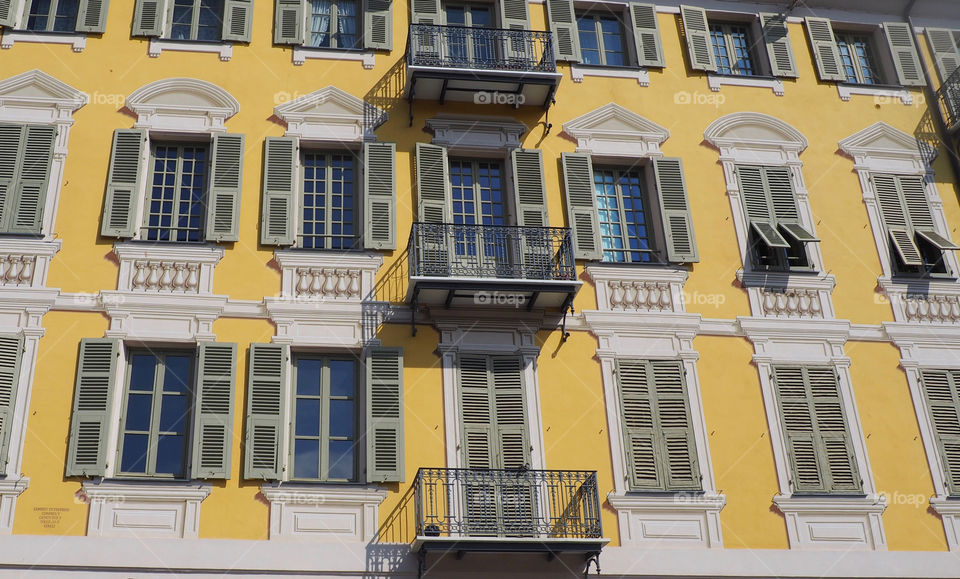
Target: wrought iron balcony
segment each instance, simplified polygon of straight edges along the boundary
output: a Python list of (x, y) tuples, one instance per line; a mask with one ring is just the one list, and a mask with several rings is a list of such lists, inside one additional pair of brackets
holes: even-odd
[(937, 100), (940, 113), (947, 128), (952, 132), (957, 130), (960, 125), (960, 68), (958, 68), (945, 80), (937, 92)]

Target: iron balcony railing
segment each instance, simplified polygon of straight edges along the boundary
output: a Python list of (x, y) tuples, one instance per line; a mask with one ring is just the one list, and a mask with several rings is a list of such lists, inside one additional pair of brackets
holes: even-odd
[(549, 73), (556, 72), (556, 62), (550, 32), (538, 31), (457, 26), (445, 26), (426, 24), (411, 24), (409, 40), (408, 66), (478, 69), (496, 71), (544, 72)]
[(576, 281), (576, 272), (571, 233), (569, 228), (477, 225), (434, 223), (414, 223), (408, 246), (411, 276), (431, 277), (507, 279), (516, 280), (549, 280)]
[(414, 483), (417, 537), (431, 538), (438, 537), (461, 538), (465, 537), (565, 539), (600, 539), (602, 535), (599, 494), (595, 471), (570, 471), (514, 469), (500, 470), (486, 469), (420, 468)]
[(960, 122), (960, 68), (957, 68), (943, 83), (937, 92), (938, 105), (944, 122), (948, 129), (954, 129)]

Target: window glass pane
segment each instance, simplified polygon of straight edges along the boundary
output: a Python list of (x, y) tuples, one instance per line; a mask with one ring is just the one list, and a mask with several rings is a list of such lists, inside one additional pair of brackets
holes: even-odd
[(310, 478), (314, 479), (319, 478), (319, 440), (313, 439), (296, 439), (294, 445), (294, 478)]
[(354, 422), (355, 418), (354, 403), (352, 400), (343, 400), (336, 399), (330, 400), (329, 413), (329, 437), (347, 438), (352, 439), (354, 434)]
[(167, 394), (162, 397), (159, 432), (184, 434), (187, 415), (188, 403), (188, 399), (186, 395), (173, 394), (175, 395)]
[(158, 441), (156, 474), (168, 474), (180, 477), (184, 475), (185, 436), (181, 435), (160, 435)]
[(170, 38), (177, 40), (187, 40), (191, 39), (191, 34), (194, 6), (194, 0), (175, 0), (173, 9), (171, 33)]
[(158, 144), (154, 147), (153, 180), (149, 201), (149, 210), (146, 222), (145, 239), (155, 241), (184, 241), (197, 242), (204, 241), (203, 235), (207, 173), (207, 151), (205, 146), (190, 145)]
[(303, 188), (301, 222), (301, 246), (305, 248), (328, 249), (350, 249), (356, 245), (355, 225), (356, 209), (354, 158), (352, 154), (305, 153), (302, 160), (303, 170)]
[(308, 359), (301, 359), (297, 361), (297, 395), (319, 396), (321, 392), (321, 373), (323, 365), (322, 360)]
[(446, 16), (446, 21), (447, 25), (458, 25), (462, 26), (466, 24), (466, 11), (464, 7), (460, 6), (448, 6), (445, 8)]
[(719, 74), (731, 74), (732, 70), (730, 62), (730, 57), (726, 43), (726, 39), (722, 27), (717, 25), (711, 25), (710, 28), (711, 41)]
[(165, 358), (165, 370), (163, 390), (167, 392), (187, 392), (192, 381), (192, 361), (190, 357), (179, 355), (167, 355)]
[(330, 31), (331, 3), (329, 0), (311, 0), (310, 9), (310, 45), (314, 47), (329, 47), (331, 39)]
[(129, 393), (127, 400), (126, 417), (124, 428), (129, 431), (149, 431), (150, 427), (150, 420), (152, 408), (153, 395), (144, 393)]
[(222, 28), (222, 0), (200, 0), (200, 9), (198, 21), (197, 40), (204, 41), (217, 41), (221, 40)]
[(743, 75), (754, 75), (753, 62), (750, 55), (750, 43), (746, 27), (740, 26), (730, 26), (729, 29), (730, 38), (732, 42), (733, 55), (735, 58), (733, 69), (734, 74)]
[(611, 66), (622, 66), (625, 64), (622, 32), (619, 21), (616, 18), (608, 17), (600, 20), (604, 53), (604, 64)]
[(340, 397), (350, 397), (354, 396), (356, 383), (355, 372), (355, 362), (347, 360), (331, 360), (329, 364), (330, 370), (330, 395)]
[(152, 355), (139, 354), (131, 356), (131, 361), (130, 390), (152, 391), (156, 372), (156, 358)]
[(296, 401), (296, 419), (295, 432), (297, 436), (320, 436), (321, 403), (320, 399), (310, 398), (298, 398)]
[(579, 38), (581, 49), (581, 58), (584, 64), (592, 64), (597, 65), (601, 64), (601, 60), (595, 22), (593, 18), (588, 16), (581, 16), (577, 18)]
[(59, 0), (57, 7), (57, 11), (54, 23), (53, 30), (57, 32), (75, 32), (79, 0)]
[(337, 4), (337, 17), (338, 47), (343, 48), (356, 48), (358, 43), (357, 22), (357, 5), (355, 0), (339, 0)]
[(355, 461), (353, 443), (352, 441), (341, 441), (331, 440), (329, 444), (329, 467), (328, 478), (333, 479), (342, 479), (349, 480), (354, 478), (355, 468)]
[(121, 461), (121, 471), (129, 473), (146, 473), (148, 439), (148, 435), (144, 434), (125, 434), (123, 441), (123, 447)]
[(33, 31), (45, 31), (47, 24), (51, 6), (50, 4), (51, 0), (32, 0), (28, 14), (27, 29)]

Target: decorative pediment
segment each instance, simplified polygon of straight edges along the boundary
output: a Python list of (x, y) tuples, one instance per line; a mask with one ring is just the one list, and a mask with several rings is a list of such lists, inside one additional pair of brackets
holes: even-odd
[(286, 135), (309, 139), (361, 142), (365, 136), (364, 118), (373, 118), (383, 121), (384, 112), (377, 107), (368, 104), (359, 98), (331, 85), (279, 105), (274, 110), (275, 115), (288, 124)]
[(427, 127), (434, 133), (433, 144), (462, 149), (475, 149), (479, 150), (500, 149), (513, 149), (521, 146), (521, 137), (527, 130), (527, 126), (509, 117), (483, 117), (444, 115), (439, 115), (426, 121)]
[(780, 149), (799, 153), (807, 147), (808, 141), (799, 131), (783, 121), (772, 116), (754, 112), (740, 112), (724, 116), (711, 123), (703, 134), (707, 140), (721, 150), (733, 147), (744, 149)]
[(133, 92), (126, 100), (126, 107), (138, 115), (137, 127), (189, 131), (223, 131), (225, 120), (239, 112), (239, 104), (235, 98), (222, 88), (204, 80), (188, 78), (169, 78), (150, 83)]
[(577, 151), (603, 155), (662, 156), (659, 147), (670, 135), (669, 130), (615, 103), (610, 103), (563, 124), (563, 132), (578, 142)]
[(921, 168), (924, 164), (922, 152), (915, 137), (897, 129), (886, 123), (879, 121), (872, 125), (840, 141), (839, 146), (842, 151), (854, 158), (858, 164), (864, 163), (867, 158), (886, 159), (895, 159)]
[(29, 71), (0, 81), (0, 118), (33, 122), (51, 122), (61, 120), (69, 120), (73, 112), (89, 102), (88, 95), (37, 69)]

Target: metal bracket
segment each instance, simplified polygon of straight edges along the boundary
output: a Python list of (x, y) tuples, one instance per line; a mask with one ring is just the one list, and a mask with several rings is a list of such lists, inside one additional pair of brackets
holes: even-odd
[(572, 297), (568, 297), (563, 307), (563, 316), (561, 326), (561, 338), (560, 343), (562, 344), (566, 342), (570, 335), (570, 333), (566, 331), (566, 324), (567, 316), (568, 312), (573, 314), (574, 310), (572, 303)]
[(591, 565), (593, 563), (596, 567), (596, 572), (599, 576), (601, 572), (599, 560), (600, 552), (595, 552), (593, 553), (588, 553), (586, 556), (586, 567), (584, 571), (584, 579), (588, 579)]
[(417, 334), (416, 320), (416, 316), (418, 311), (419, 288), (415, 289), (411, 305), (411, 327), (412, 335), (414, 338)]
[(549, 111), (552, 104), (556, 104), (555, 98), (551, 96), (547, 101), (545, 107), (545, 128), (544, 137), (550, 134), (551, 128), (552, 130), (552, 125), (549, 121)]
[(421, 548), (418, 553), (418, 579), (422, 579), (423, 576), (426, 570), (426, 549)]

